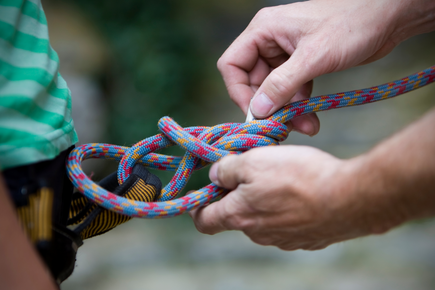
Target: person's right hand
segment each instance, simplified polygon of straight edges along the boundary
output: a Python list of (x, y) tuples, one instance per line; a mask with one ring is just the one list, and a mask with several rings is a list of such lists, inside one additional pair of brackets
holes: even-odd
[[(311, 95), (312, 80), (320, 75), (349, 68), (358, 65), (371, 62), (385, 56), (401, 41), (416, 33), (411, 29), (417, 20), (422, 23), (427, 19), (419, 14), (433, 4), (426, 0), (410, 0), (406, 1), (386, 0), (316, 0), (266, 8), (258, 12), (244, 32), (235, 40), (218, 61), (218, 67), (222, 75), (231, 98), (246, 114), (251, 98), (254, 97), (251, 107), (253, 115), (258, 118), (266, 118), (288, 103), (307, 98)], [(320, 127), (318, 119), (313, 113), (292, 120), (294, 130), (310, 135), (316, 134)]]

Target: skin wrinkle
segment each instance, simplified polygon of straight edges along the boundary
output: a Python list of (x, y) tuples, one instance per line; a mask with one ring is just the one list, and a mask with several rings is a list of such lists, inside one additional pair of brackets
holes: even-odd
[[(234, 83), (236, 84), (231, 84), (227, 89), (233, 102), (241, 108), (245, 114), (246, 115), (249, 102), (249, 99), (235, 98), (234, 95), (240, 96), (245, 94), (232, 93), (235, 91), (239, 91), (238, 88), (242, 86), (242, 90), (246, 89), (244, 84), (240, 83)], [(236, 87), (237, 89), (234, 88)]]
[(256, 63), (255, 58), (259, 57), (257, 45), (255, 39), (248, 39), (247, 43), (247, 47), (254, 53), (253, 58), (252, 55), (249, 59), (251, 60), (244, 65), (241, 65), (245, 62), (242, 62), (242, 64), (240, 64), (240, 60), (239, 58), (235, 58), (231, 61), (230, 59), (230, 61), (234, 66), (239, 68), (243, 70), (248, 73), (248, 72), (252, 70)]
[[(239, 101), (235, 103), (237, 103), (242, 107), (244, 112), (246, 112), (245, 106), (247, 107), (250, 97), (239, 97)], [(310, 123), (314, 122), (313, 121), (318, 123), (318, 122), (317, 118), (302, 117), (300, 122), (298, 122), (304, 124), (304, 118), (305, 118), (310, 121), (308, 122)], [(236, 99), (237, 95), (234, 92), (230, 84), (230, 95), (233, 100)], [(254, 86), (250, 86), (252, 90), (253, 95), (254, 94), (258, 88), (257, 84)], [(304, 129), (301, 131), (308, 131), (310, 135), (311, 135), (317, 131), (318, 130), (314, 130), (310, 129), (308, 130)], [(287, 59), (288, 59), (288, 55), (282, 54), (284, 55), (280, 58)], [(273, 60), (268, 60), (269, 63), (273, 62)], [(249, 73), (249, 75), (253, 73), (252, 70)], [(293, 126), (289, 124), (290, 129)], [(272, 67), (271, 69), (268, 71), (272, 71)], [(308, 126), (309, 129), (311, 127), (309, 126)], [(305, 127), (306, 129), (306, 126), (301, 126)], [(261, 13), (258, 14), (261, 15)], [(262, 52), (257, 52), (260, 53)], [(248, 92), (247, 90), (246, 93)], [(320, 126), (315, 126), (318, 127)]]
[[(383, 232), (393, 226), (397, 220), (386, 217), (382, 208), (390, 206), (376, 199), (374, 203), (367, 199), (368, 203), (352, 216), (349, 210), (349, 205), (354, 205), (355, 196), (363, 196), (366, 189), (362, 188), (343, 203), (335, 203), (342, 200), (336, 198), (337, 194), (341, 196), (348, 187), (343, 186), (343, 180), (351, 180), (350, 176), (378, 176), (370, 170), (366, 172), (360, 172), (360, 167), (368, 164), (348, 165), (352, 163), (336, 160), (337, 170), (330, 170), (320, 171), (321, 175), (310, 171), (301, 171), (302, 178), (290, 179), (284, 179), (286, 183), (281, 185), (284, 189), (291, 185), (296, 192), (303, 190), (306, 184), (300, 180), (310, 179), (311, 174), (317, 174), (316, 179), (323, 189), (322, 199), (316, 201), (315, 197), (320, 195), (316, 189), (311, 192), (311, 199), (306, 200), (306, 205), (315, 204), (315, 207), (303, 205), (304, 203), (298, 204), (298, 199), (292, 201), (291, 206), (298, 208), (305, 208), (302, 215), (292, 209), (285, 211), (281, 219), (269, 218), (274, 215), (270, 210), (274, 208), (275, 214), (282, 215), (281, 206), (277, 206), (274, 202), (282, 205), (284, 210), (286, 204), (277, 197), (269, 200), (270, 205), (262, 209), (261, 204), (247, 202), (243, 203), (243, 198), (254, 197), (261, 200), (263, 187), (268, 185), (261, 183), (260, 187), (249, 184), (261, 178), (270, 179), (273, 167), (260, 166), (261, 159), (257, 160), (247, 156), (258, 152), (273, 148), (258, 148), (250, 151), (240, 156), (232, 156), (231, 160), (236, 164), (242, 164), (238, 172), (242, 172), (253, 179), (248, 181), (243, 177), (237, 177), (243, 179), (246, 183), (240, 183), (237, 189), (224, 198), (236, 197), (233, 210), (227, 210), (228, 214), (234, 218), (230, 229), (238, 228), (242, 230), (255, 241), (264, 244), (272, 244), (284, 249), (291, 249), (295, 248), (312, 249), (320, 248), (317, 244), (321, 242), (322, 246), (360, 236), (364, 236), (373, 233)], [(386, 220), (381, 227), (356, 226), (355, 222), (366, 222), (372, 225), (371, 218), (375, 214), (379, 219), (379, 214)], [(265, 228), (282, 227), (284, 224), (284, 230), (278, 230), (276, 235), (282, 238), (262, 239), (260, 235), (269, 236), (275, 236), (274, 232), (261, 230)], [(288, 246), (281, 239), (289, 236), (291, 240), (306, 240), (301, 244)], [(364, 185), (376, 183), (376, 180), (366, 179), (360, 182)], [(267, 212), (261, 217), (266, 218), (267, 222), (254, 214), (253, 209), (256, 213)], [(275, 193), (272, 187), (266, 193), (267, 197)], [(309, 149), (304, 146), (287, 146), (291, 148)], [(395, 167), (394, 164), (385, 163), (386, 167)], [(330, 178), (338, 175), (340, 179), (335, 180)], [(320, 159), (316, 158), (321, 163), (323, 158), (331, 159), (325, 156)], [(366, 211), (374, 206), (379, 209)], [(324, 238), (331, 234), (334, 238)], [(342, 189), (335, 193), (334, 188)], [(380, 191), (384, 191), (384, 187), (380, 186)], [(297, 220), (292, 219), (293, 212)], [(247, 211), (245, 206), (252, 206)], [(412, 147), (406, 151), (413, 152)], [(263, 168), (262, 173), (257, 168)], [(311, 234), (305, 232), (311, 229)], [(330, 189), (325, 188), (326, 184)], [(216, 230), (210, 234), (218, 232)], [(343, 226), (346, 230), (342, 231)], [(277, 154), (281, 156), (287, 155)]]
[[(435, 198), (432, 194), (435, 180), (434, 150), (435, 134), (431, 134), (435, 120), (435, 108), (429, 114), (406, 129), (380, 144), (366, 154), (347, 160), (341, 160), (319, 150), (305, 146), (284, 146), (254, 149), (233, 158), (224, 157), (220, 162), (219, 171), (226, 171), (221, 183), (237, 189), (218, 202), (212, 204), (193, 215), (195, 224), (200, 224), (205, 233), (214, 234), (228, 229), (217, 226), (213, 221), (207, 228), (207, 222), (220, 218), (220, 207), (226, 207), (229, 199), (237, 200), (238, 205), (233, 208), (237, 226), (245, 228), (243, 232), (255, 242), (273, 245), (286, 250), (324, 248), (330, 244), (375, 233), (382, 233), (406, 221), (435, 214)], [(221, 58), (219, 66), (227, 87), (231, 88), (234, 82), (245, 89), (236, 89), (244, 95), (235, 95), (235, 89), (229, 92), (232, 99), (246, 107), (260, 80), (267, 75), (255, 94), (264, 93), (276, 102), (270, 113), (280, 108), (285, 103), (309, 97), (311, 88), (309, 82), (315, 77), (328, 72), (345, 69), (380, 58), (386, 54), (403, 39), (430, 29), (435, 29), (435, 23), (426, 24), (415, 11), (431, 10), (424, 19), (431, 19), (435, 10), (435, 3), (422, 0), (395, 1), (391, 0), (317, 0), (265, 9), (257, 14), (243, 33), (234, 42)], [(304, 129), (305, 133), (318, 129), (319, 125), (317, 117), (306, 116), (294, 120), (293, 125), (299, 130)], [(270, 58), (278, 56), (276, 44), (285, 52), (289, 43), (294, 46), (289, 58), (274, 70)], [(229, 63), (237, 64), (240, 72), (229, 71)], [(245, 71), (239, 67), (252, 66), (253, 61), (257, 66), (254, 70)], [(235, 183), (242, 174), (244, 183)], [(238, 57), (234, 52), (244, 53), (243, 58)], [(263, 68), (262, 63), (267, 63), (268, 67)]]
[(251, 85), (251, 89), (254, 85), (258, 90), (258, 88), (266, 77), (267, 75), (267, 69), (266, 71), (267, 65), (266, 60), (262, 59), (264, 58), (259, 58), (258, 61), (254, 67), (251, 71), (249, 75), (249, 81)]
[[(272, 32), (268, 30), (266, 34), (262, 29), (259, 29), (260, 32), (258, 32), (260, 36), (259, 40), (255, 40), (258, 51), (258, 55), (262, 55), (261, 56), (269, 66), (273, 69), (279, 66), (285, 62), (290, 56), (293, 51), (288, 51), (282, 48), (279, 44), (275, 42), (274, 37)], [(269, 46), (262, 50), (262, 45), (259, 44), (263, 42)], [(264, 77), (262, 81), (266, 78)]]
[[(278, 56), (282, 55), (283, 54), (288, 54), (283, 48), (278, 45), (274, 39), (273, 35), (268, 32), (267, 33), (268, 35), (265, 34), (265, 31), (261, 30), (261, 36), (257, 39), (255, 40), (258, 51), (259, 56), (260, 55), (267, 60), (271, 61)], [(272, 67), (276, 67), (273, 63), (269, 63)], [(260, 46), (259, 43), (264, 43)]]
[[(227, 224), (226, 228), (233, 230), (238, 230), (243, 231), (247, 229), (251, 228), (256, 225), (255, 221), (251, 219), (247, 219), (237, 213), (241, 212), (240, 211), (240, 205), (243, 204), (239, 194), (237, 192), (237, 188), (234, 192), (234, 201), (231, 202), (226, 204), (226, 208), (227, 216), (225, 220)], [(244, 212), (248, 211), (249, 212), (249, 206), (245, 204), (244, 208), (245, 206)], [(248, 209), (247, 211), (246, 209), (247, 207)]]

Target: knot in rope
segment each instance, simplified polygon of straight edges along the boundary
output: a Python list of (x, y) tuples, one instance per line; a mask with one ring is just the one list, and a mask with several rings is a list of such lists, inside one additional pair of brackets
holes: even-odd
[[(247, 123), (226, 123), (211, 127), (193, 127), (183, 128), (170, 117), (164, 117), (159, 120), (158, 125), (161, 133), (140, 141), (130, 148), (121, 146), (94, 143), (80, 146), (74, 150), (69, 159), (70, 176), (77, 188), (82, 189), (86, 197), (95, 201), (105, 208), (123, 214), (134, 217), (146, 217), (150, 218), (166, 216), (176, 216), (195, 207), (202, 205), (226, 193), (224, 189), (218, 187), (212, 183), (199, 190), (178, 199), (173, 200), (186, 185), (194, 170), (200, 169), (212, 162), (216, 162), (230, 154), (239, 154), (247, 150), (258, 147), (277, 145), (288, 137), (288, 130), (286, 125), (272, 120), (257, 120)], [(123, 184), (128, 178), (135, 164), (140, 163), (153, 169), (177, 171), (170, 182), (164, 187), (156, 198), (156, 202), (139, 202), (116, 195), (99, 186), (83, 173), (80, 167), (81, 161), (88, 158), (101, 158), (112, 159), (120, 161), (117, 174), (119, 184)], [(154, 152), (174, 145), (178, 145), (185, 149), (187, 153), (182, 157), (165, 155)]]
[[(67, 165), (68, 174), (75, 187), (89, 199), (107, 209), (132, 217), (155, 218), (176, 216), (199, 206), (204, 205), (221, 196), (225, 195), (227, 191), (212, 183), (180, 198), (174, 199), (185, 186), (194, 170), (202, 168), (211, 162), (215, 162), (230, 154), (237, 154), (255, 147), (277, 145), (288, 137), (287, 127), (283, 124), (295, 117), (309, 113), (339, 108), (366, 104), (394, 97), (434, 82), (435, 78), (435, 65), (427, 69), (396, 81), (365, 89), (320, 96), (289, 104), (265, 120), (257, 120), (247, 123), (228, 123), (210, 127), (195, 127), (183, 128), (170, 118), (166, 117), (161, 118), (158, 125), (162, 133), (142, 140), (130, 148), (117, 145), (92, 143), (80, 146), (71, 152)], [(118, 196), (100, 187), (84, 174), (81, 168), (81, 162), (88, 158), (104, 158), (120, 161), (117, 174), (119, 185), (127, 180), (135, 163), (140, 163), (150, 168), (177, 171), (168, 185), (164, 187), (154, 202), (142, 202)], [(177, 144), (187, 151), (183, 157), (163, 155), (154, 152)]]

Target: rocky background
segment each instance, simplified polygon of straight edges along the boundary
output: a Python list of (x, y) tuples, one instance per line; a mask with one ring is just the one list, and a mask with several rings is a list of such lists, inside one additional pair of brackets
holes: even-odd
[[(47, 14), (52, 44), (61, 58), (61, 72), (72, 90), (74, 119), (81, 143), (96, 142), (130, 145), (157, 132), (157, 121), (161, 116), (170, 115), (183, 126), (210, 125), (226, 122), (244, 122), (244, 115), (229, 99), (215, 64), (219, 57), (261, 7), (286, 3), (272, 0), (209, 0), (161, 1), (135, 0), (125, 1), (45, 0), (43, 4)], [(265, 289), (323, 290), (360, 289), (435, 289), (435, 220), (424, 220), (407, 224), (384, 235), (368, 237), (333, 245), (324, 250), (313, 252), (300, 251), (286, 252), (254, 244), (239, 232), (227, 232), (212, 236), (199, 235), (188, 216), (164, 220), (133, 220), (102, 236), (90, 239), (80, 248), (74, 273), (61, 287), (66, 290), (159, 289), (203, 289), (224, 290)], [(349, 158), (365, 152), (381, 141), (420, 117), (435, 104), (435, 87), (432, 85), (385, 102), (319, 113), (322, 129), (316, 137), (308, 137), (292, 132), (285, 143), (314, 146), (341, 158)], [(435, 33), (430, 33), (412, 38), (399, 45), (389, 56), (372, 64), (316, 78), (313, 96), (369, 87), (397, 79), (435, 64)], [(85, 161), (84, 168), (97, 180), (116, 169), (117, 164), (101, 160)], [(196, 173), (189, 184), (188, 190), (201, 187), (208, 182), (206, 169)], [(172, 173), (157, 172), (165, 184)], [(180, 149), (167, 150), (171, 154), (183, 154)]]

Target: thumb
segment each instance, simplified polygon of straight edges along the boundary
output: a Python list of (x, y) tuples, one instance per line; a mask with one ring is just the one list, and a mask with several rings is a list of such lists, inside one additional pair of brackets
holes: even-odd
[(315, 66), (307, 65), (306, 57), (301, 53), (299, 53), (300, 49), (295, 51), (291, 57), (284, 63), (272, 71), (263, 82), (262, 84), (254, 96), (251, 105), (251, 109), (254, 116), (261, 119), (268, 117), (281, 108), (286, 104), (290, 102), (293, 97), (303, 85), (311, 80), (317, 75), (315, 71), (311, 70)]
[(209, 172), (209, 177), (212, 182), (217, 185), (224, 188), (229, 189), (234, 189), (241, 183), (243, 183), (245, 178), (244, 175), (245, 170), (241, 170), (243, 158), (243, 154), (241, 155), (230, 155), (223, 158), (212, 166)]

